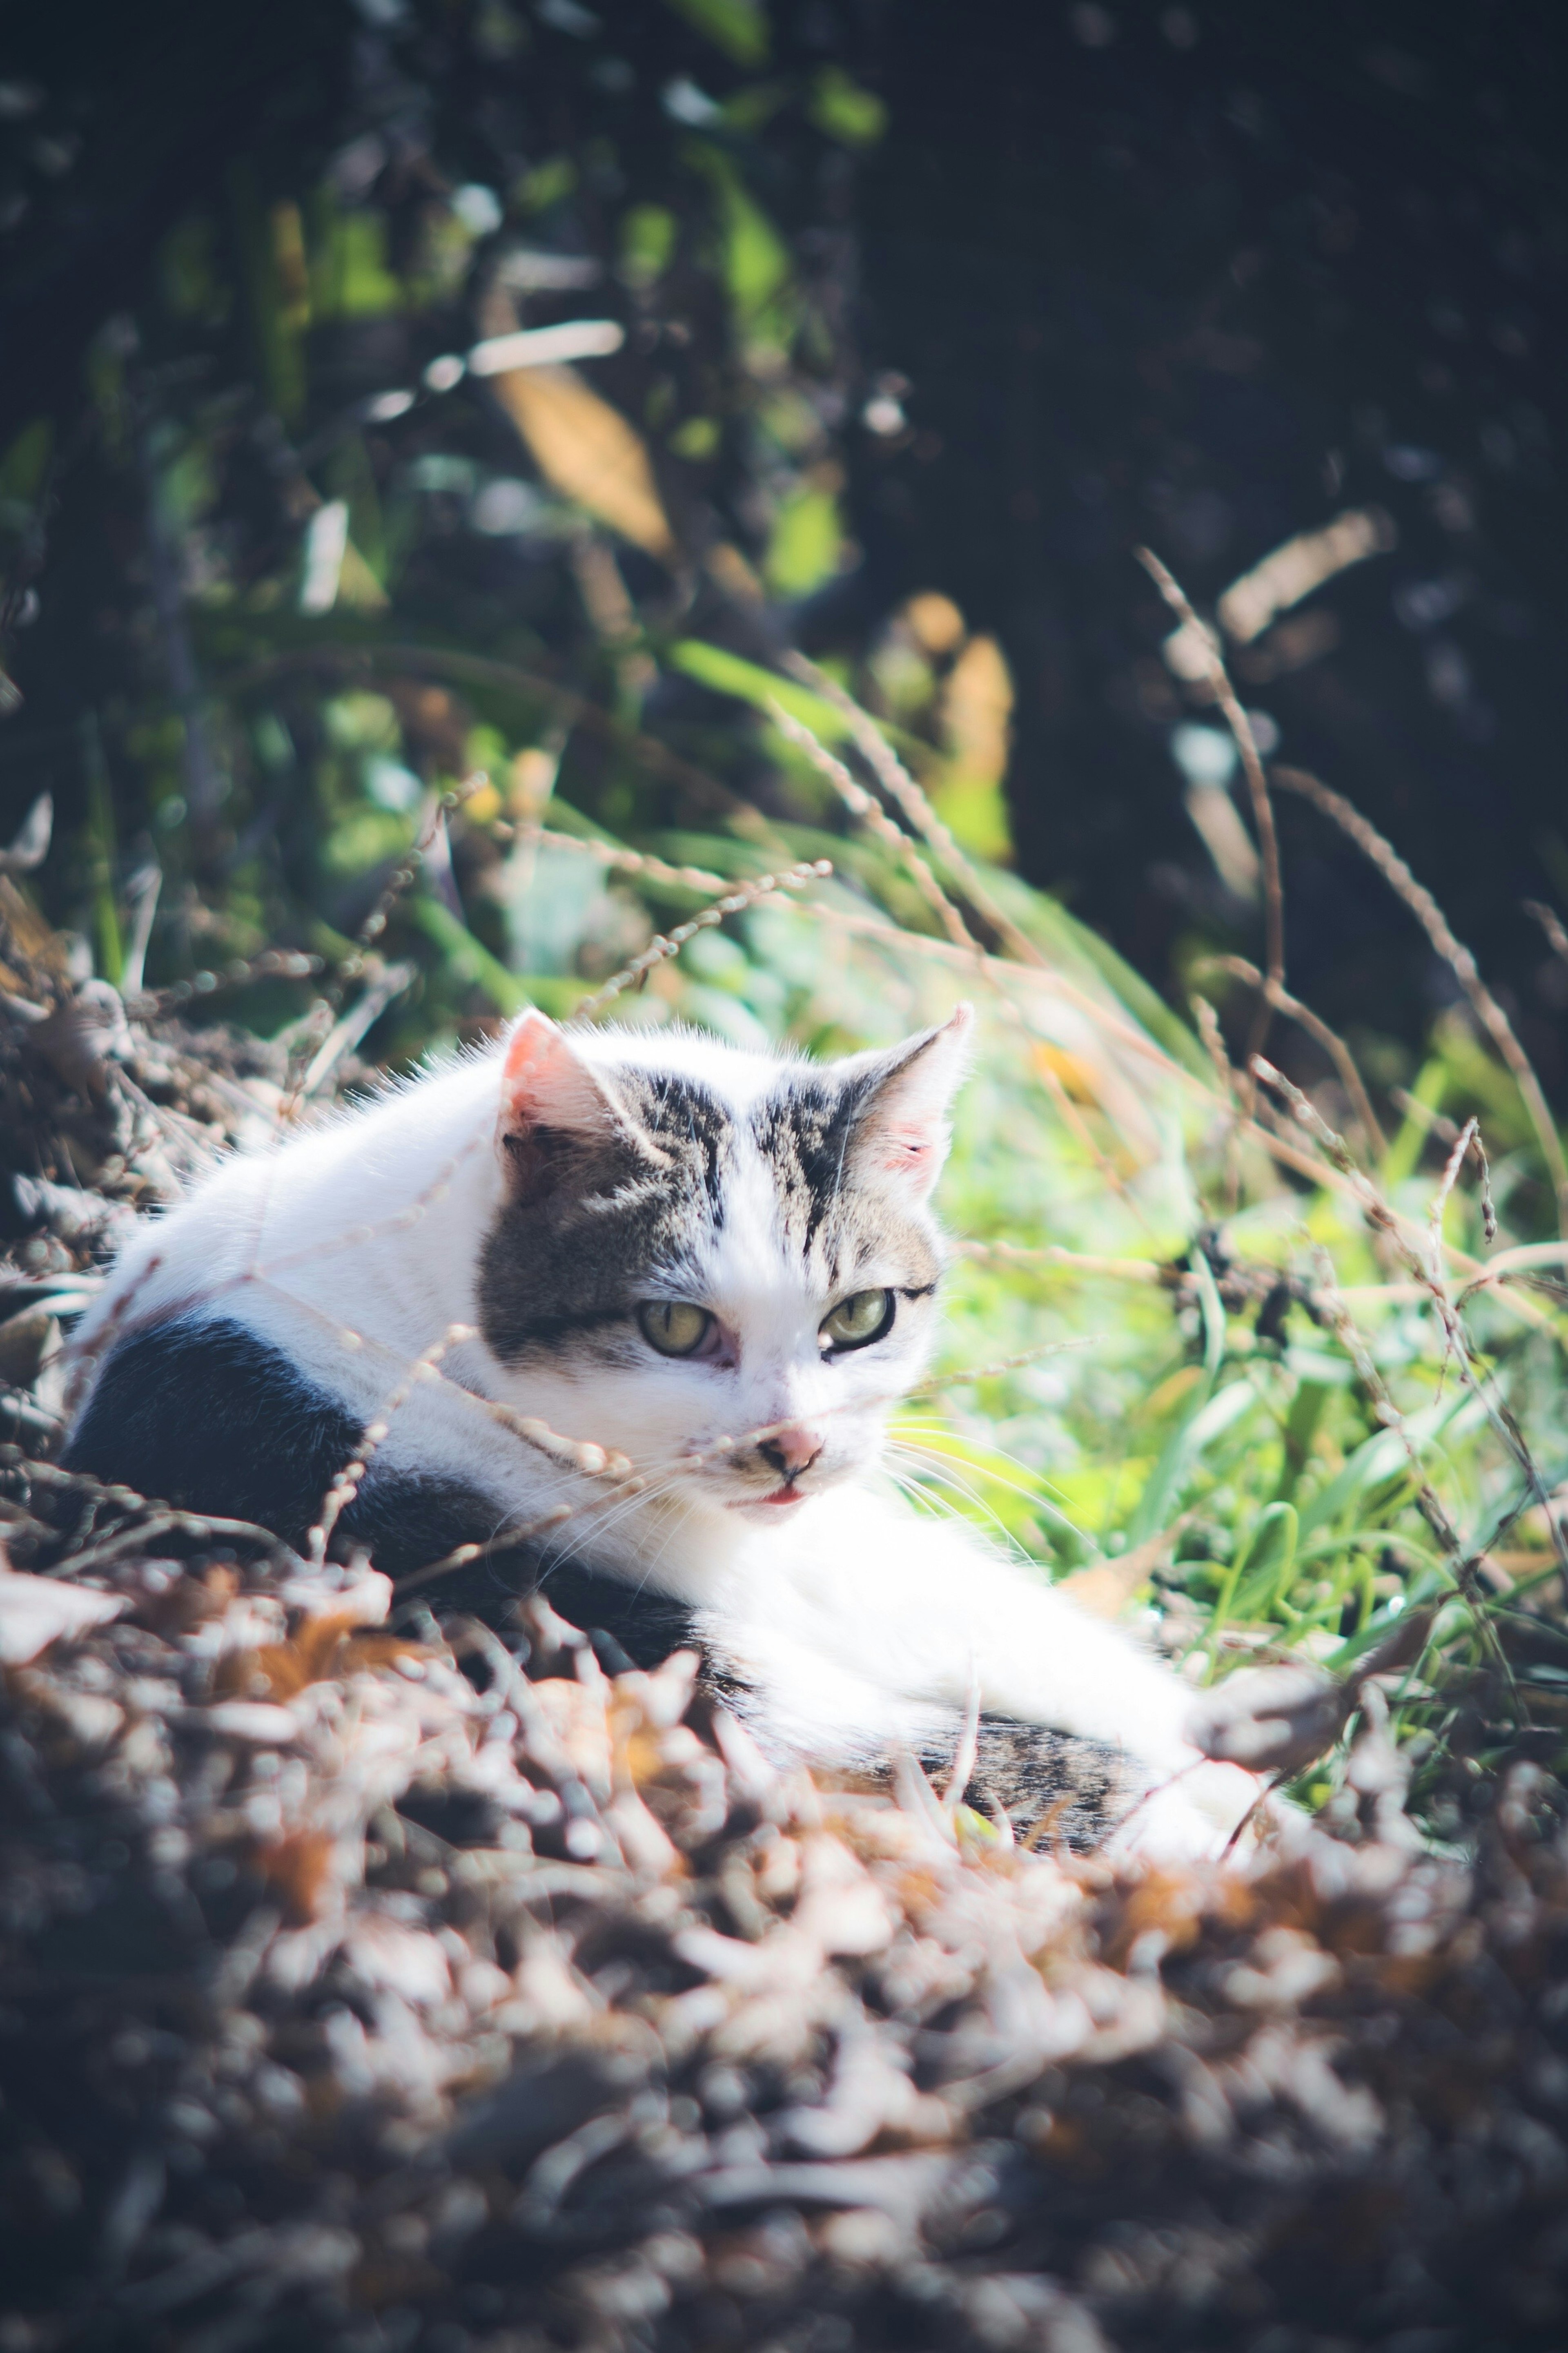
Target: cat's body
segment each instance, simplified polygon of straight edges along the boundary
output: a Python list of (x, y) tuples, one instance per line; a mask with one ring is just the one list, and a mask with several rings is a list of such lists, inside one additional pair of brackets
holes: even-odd
[[(689, 1639), (770, 1754), (847, 1775), (880, 1770), (898, 1751), (950, 1758), (974, 1694), (983, 1710), (976, 1782), (1026, 1822), (1061, 1801), (1063, 1823), (1086, 1840), (1139, 1805), (1123, 1841), (1168, 1852), (1215, 1849), (1257, 1795), (1247, 1776), (1198, 1762), (1182, 1733), (1192, 1694), (1174, 1674), (954, 1522), (914, 1513), (878, 1475), (884, 1416), (925, 1369), (942, 1253), (927, 1202), (946, 1147), (945, 1106), (961, 1071), (963, 1018), (889, 1053), (816, 1069), (667, 1032), (562, 1032), (531, 1014), (500, 1048), (402, 1085), (266, 1153), (235, 1156), (126, 1250), (82, 1339), (92, 1379), (71, 1432), (67, 1461), (208, 1512), (260, 1518), (299, 1545), (336, 1509), (335, 1549), (357, 1540), (396, 1574), (468, 1545), (533, 1530), (532, 1577), (567, 1617), (605, 1629), (610, 1651), (647, 1664)], [(355, 1460), (369, 1467), (326, 1505), (340, 1473)], [(501, 1583), (501, 1556), (464, 1573)]]

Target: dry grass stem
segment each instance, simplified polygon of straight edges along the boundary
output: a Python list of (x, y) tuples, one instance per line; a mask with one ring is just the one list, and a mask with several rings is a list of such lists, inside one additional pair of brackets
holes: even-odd
[(780, 733), (804, 752), (814, 766), (831, 783), (847, 807), (906, 867), (921, 894), (956, 946), (971, 951), (976, 946), (959, 910), (944, 892), (927, 861), (920, 856), (911, 839), (894, 824), (879, 802), (855, 779), (846, 766), (823, 746), (812, 731), (792, 716), (774, 698), (770, 702), (771, 713)]
[(1235, 955), (1221, 955), (1205, 960), (1205, 968), (1220, 970), (1237, 977), (1248, 986), (1264, 990), (1276, 1009), (1299, 1024), (1322, 1047), (1331, 1060), (1373, 1151), (1380, 1157), (1386, 1149), (1386, 1140), (1377, 1120), (1358, 1067), (1349, 1047), (1321, 1018), (1245, 958)]
[(1552, 909), (1540, 902), (1528, 901), (1523, 902), (1525, 910), (1542, 927), (1554, 955), (1568, 964), (1568, 931)]
[(666, 935), (661, 934), (574, 1009), (575, 1019), (593, 1019), (626, 989), (641, 983), (655, 967), (679, 955), (682, 947), (696, 934), (755, 904), (775, 892), (799, 890), (811, 881), (826, 878), (833, 872), (832, 861), (821, 859), (802, 862), (785, 871), (764, 875), (730, 889), (725, 896)]
[(1251, 723), (1237, 694), (1214, 636), (1199, 619), (1185, 594), (1168, 569), (1150, 549), (1138, 548), (1136, 555), (1195, 646), (1205, 649), (1205, 679), (1235, 739), (1248, 786), (1263, 871), (1267, 986), (1255, 1014), (1247, 1053), (1247, 1065), (1266, 1041), (1275, 1002), (1270, 992), (1283, 987), (1285, 969), (1284, 902), (1277, 832), (1268, 779)]
[(1472, 953), (1457, 939), (1433, 895), (1419, 882), (1395, 849), (1348, 800), (1310, 773), (1289, 766), (1276, 766), (1274, 782), (1304, 798), (1335, 824), (1358, 846), (1422, 925), (1436, 950), (1450, 966), (1482, 1026), (1516, 1080), (1549, 1171), (1557, 1199), (1560, 1229), (1568, 1235), (1568, 1166), (1552, 1114), (1536, 1074), (1505, 1012), (1483, 980)]
[(1033, 1246), (1014, 1244), (1005, 1240), (961, 1240), (952, 1245), (953, 1256), (984, 1262), (1034, 1268), (1055, 1267), (1087, 1277), (1103, 1277), (1156, 1285), (1163, 1280), (1163, 1268), (1154, 1261), (1098, 1257), (1054, 1245)]
[(799, 652), (786, 653), (783, 665), (792, 675), (832, 703), (847, 720), (856, 746), (883, 787), (911, 825), (961, 883), (973, 908), (1022, 964), (1040, 966), (1047, 962), (1041, 950), (1002, 909), (982, 877), (935, 810), (925, 792), (901, 762), (874, 722), (837, 681)]
[(614, 844), (541, 827), (534, 835), (538, 842), (587, 856), (610, 870), (667, 887), (703, 892), (722, 892), (731, 886), (723, 875), (694, 866), (670, 864), (652, 855)]
[[(1352, 1176), (1367, 1221), (1389, 1238), (1431, 1300), (1460, 1377), (1488, 1416), (1525, 1481), (1531, 1497), (1547, 1514), (1568, 1591), (1568, 1538), (1550, 1513), (1548, 1489), (1510, 1407), (1477, 1372), (1479, 1359), (1455, 1303), (1448, 1295), (1442, 1271), (1441, 1206), (1452, 1179), (1447, 1177), (1439, 1197), (1431, 1266), (1371, 1180), (1356, 1170), (1344, 1142), (1328, 1127), (1306, 1097), (1261, 1057), (1255, 1057), (1254, 1075), (1285, 1099), (1297, 1121), (1311, 1134), (1341, 1170)], [(1383, 1409), (1387, 1391), (1358, 1335), (1359, 1367)], [(1472, 1140), (1465, 1133), (1449, 1161), (1455, 1178)], [(1325, 1297), (1325, 1308), (1332, 1314), (1331, 1303)], [(1427, 1514), (1436, 1533), (1438, 1524)]]

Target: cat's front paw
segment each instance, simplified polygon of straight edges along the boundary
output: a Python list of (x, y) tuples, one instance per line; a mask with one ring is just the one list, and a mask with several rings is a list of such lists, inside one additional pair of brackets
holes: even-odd
[(1242, 1856), (1253, 1850), (1266, 1809), (1268, 1784), (1243, 1767), (1205, 1759), (1194, 1764), (1148, 1792), (1107, 1841), (1105, 1852), (1115, 1861), (1134, 1859), (1163, 1864), (1185, 1864), (1221, 1860), (1228, 1852)]

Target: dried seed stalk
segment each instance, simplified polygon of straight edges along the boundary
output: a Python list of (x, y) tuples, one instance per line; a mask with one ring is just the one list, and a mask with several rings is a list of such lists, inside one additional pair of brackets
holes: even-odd
[(749, 908), (776, 891), (801, 889), (810, 881), (826, 877), (833, 871), (831, 860), (816, 860), (804, 862), (784, 871), (766, 874), (731, 889), (721, 899), (666, 935), (661, 934), (576, 1008), (575, 1018), (594, 1018), (627, 988), (642, 982), (656, 966), (676, 956), (694, 934)]
[(1284, 765), (1274, 770), (1274, 782), (1307, 800), (1339, 827), (1355, 843), (1419, 922), (1436, 951), (1450, 966), (1481, 1024), (1516, 1080), (1550, 1174), (1557, 1199), (1560, 1230), (1568, 1238), (1568, 1171), (1556, 1125), (1536, 1073), (1504, 1010), (1487, 986), (1471, 952), (1458, 940), (1437, 903), (1385, 838), (1344, 797), (1308, 772)]
[(1174, 614), (1207, 655), (1206, 679), (1236, 743), (1248, 786), (1260, 855), (1264, 888), (1267, 985), (1256, 1014), (1247, 1048), (1247, 1060), (1260, 1051), (1267, 1039), (1274, 1005), (1268, 991), (1283, 987), (1285, 967), (1284, 903), (1277, 831), (1268, 780), (1251, 723), (1237, 694), (1219, 650), (1169, 569), (1146, 547), (1134, 552)]

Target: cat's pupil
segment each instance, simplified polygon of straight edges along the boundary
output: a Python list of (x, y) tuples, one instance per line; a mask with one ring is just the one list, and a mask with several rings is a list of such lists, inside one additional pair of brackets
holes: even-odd
[(645, 1303), (637, 1309), (637, 1320), (644, 1337), (659, 1353), (674, 1357), (692, 1355), (705, 1340), (713, 1320), (710, 1312), (691, 1303), (661, 1301)]
[(852, 1294), (842, 1302), (825, 1318), (819, 1332), (828, 1347), (854, 1347), (865, 1345), (883, 1336), (891, 1325), (895, 1304), (894, 1293), (888, 1289), (872, 1289)]

